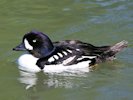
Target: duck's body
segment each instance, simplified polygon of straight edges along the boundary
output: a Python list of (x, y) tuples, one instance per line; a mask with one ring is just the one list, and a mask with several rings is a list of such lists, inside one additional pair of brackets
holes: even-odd
[[(44, 72), (59, 72), (71, 70), (77, 70), (75, 69), (81, 70), (95, 64), (101, 62), (108, 60), (113, 60), (115, 56), (116, 53), (120, 51), (125, 47), (127, 46), (127, 42), (125, 41), (120, 42), (116, 44), (113, 46), (105, 46), (97, 47), (90, 44), (75, 40), (68, 40), (55, 42), (51, 42), (51, 40), (44, 34), (40, 32), (29, 32), (31, 33), (27, 33), (24, 37), (21, 45), (20, 45), (13, 49), (16, 50), (22, 50), (26, 49), (29, 53), (29, 54), (22, 55), (18, 60), (19, 65), (22, 66), (19, 68), (23, 70), (25, 69), (34, 71), (39, 72), (42, 68)], [(87, 69), (85, 70), (88, 71)]]
[[(61, 64), (55, 64), (45, 65), (45, 66), (42, 70), (47, 73), (54, 73), (69, 72), (88, 72), (90, 71), (89, 67), (88, 69), (90, 61), (83, 61), (85, 62), (81, 62), (77, 64), (68, 65), (66, 66), (60, 63)], [(22, 71), (35, 72), (40, 72), (41, 70), (36, 63), (38, 60), (39, 59), (35, 57), (30, 54), (25, 54), (21, 55), (18, 59), (19, 69), (24, 70)]]

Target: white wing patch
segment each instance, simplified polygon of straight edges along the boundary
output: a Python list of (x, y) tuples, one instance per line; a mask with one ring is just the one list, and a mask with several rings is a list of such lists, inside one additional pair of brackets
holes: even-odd
[(31, 50), (33, 50), (33, 48), (29, 43), (27, 39), (24, 39), (24, 44), (26, 49)]
[(67, 49), (68, 52), (71, 53), (72, 53), (72, 50)]
[(52, 62), (56, 60), (52, 57), (51, 56), (48, 60), (48, 62)]
[(52, 56), (57, 60), (60, 58), (56, 55)]
[(61, 57), (62, 57), (64, 56), (60, 53), (56, 53)]
[[(54, 61), (59, 59), (59, 57), (60, 56), (54, 55), (48, 59), (48, 62), (54, 62)], [(60, 53), (60, 55), (61, 55), (61, 54)]]
[(67, 52), (63, 51), (63, 54), (67, 55)]
[(72, 61), (76, 56), (71, 56), (73, 57), (70, 57), (67, 59), (63, 61), (63, 65), (65, 65)]
[(77, 60), (81, 60), (85, 58), (87, 58), (92, 59), (97, 57), (95, 56), (82, 56), (82, 57), (77, 59)]

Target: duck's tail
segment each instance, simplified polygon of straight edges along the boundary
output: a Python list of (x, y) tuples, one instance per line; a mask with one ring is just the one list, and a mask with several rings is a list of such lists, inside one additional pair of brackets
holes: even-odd
[(116, 45), (111, 46), (109, 50), (110, 51), (115, 54), (119, 52), (124, 48), (127, 47), (128, 42), (124, 40), (120, 42), (115, 44)]
[(120, 52), (122, 50), (126, 47), (127, 47), (128, 42), (124, 40), (120, 42), (115, 44), (115, 45), (109, 47), (109, 49), (103, 52), (100, 56), (102, 56), (99, 58), (104, 60), (102, 61), (107, 60), (113, 60), (115, 57), (116, 53)]

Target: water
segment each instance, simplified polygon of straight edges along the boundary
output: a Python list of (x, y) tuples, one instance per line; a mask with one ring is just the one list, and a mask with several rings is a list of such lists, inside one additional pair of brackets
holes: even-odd
[[(0, 91), (1, 89), (0, 98), (2, 100), (45, 100), (43, 99), (50, 100), (101, 100), (133, 100), (133, 61), (133, 10), (133, 1), (131, 0), (72, 0), (62, 0), (58, 1), (54, 0), (35, 0), (37, 1), (29, 0), (12, 0), (0, 0), (0, 51)], [(23, 53), (21, 52), (13, 52), (12, 49), (15, 46), (21, 41), (23, 34), (32, 30), (38, 30), (47, 33), (53, 41), (69, 39), (76, 39), (91, 43), (97, 45), (102, 45), (113, 44), (122, 40), (128, 40), (129, 44), (127, 49), (117, 55), (118, 59), (112, 62), (108, 62), (101, 64), (96, 67), (94, 71), (87, 73), (83, 73), (75, 74), (67, 73), (52, 75), (42, 73), (32, 74), (20, 72), (16, 63), (16, 59)]]

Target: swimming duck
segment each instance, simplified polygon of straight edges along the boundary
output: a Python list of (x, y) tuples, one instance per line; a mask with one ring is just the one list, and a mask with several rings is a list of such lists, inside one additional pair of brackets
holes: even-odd
[(124, 40), (112, 46), (95, 46), (91, 44), (87, 43), (77, 40), (68, 40), (53, 42), (50, 39), (47, 35), (41, 32), (36, 31), (32, 31), (26, 34), (25, 34), (22, 40), (22, 43), (14, 48), (13, 49), (13, 50), (18, 51), (28, 51), (28, 53), (20, 56), (18, 60), (18, 64), (20, 65), (20, 69), (29, 71), (38, 72), (42, 70), (45, 72), (53, 72), (60, 71), (58, 72), (66, 71), (70, 69), (72, 70), (76, 69), (80, 69), (85, 68), (89, 69), (89, 67), (101, 62), (106, 62), (104, 61), (112, 60), (115, 58), (115, 54), (122, 50), (123, 48), (127, 47), (127, 41)]

